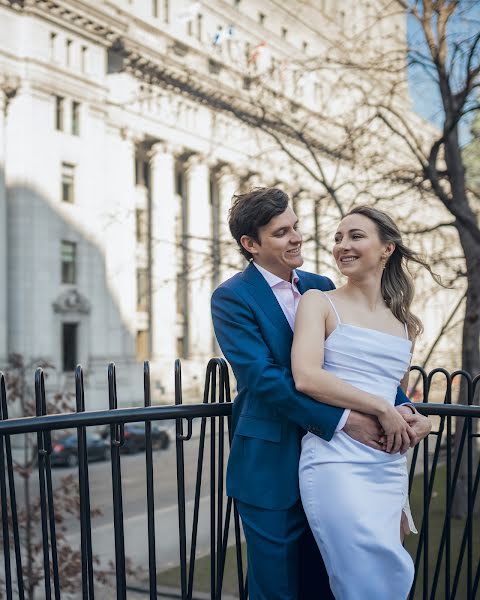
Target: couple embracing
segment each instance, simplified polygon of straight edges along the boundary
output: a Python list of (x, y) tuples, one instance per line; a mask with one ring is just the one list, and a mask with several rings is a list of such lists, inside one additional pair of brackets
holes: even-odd
[(429, 433), (431, 423), (417, 412), (405, 394), (413, 344), (423, 325), (410, 309), (414, 288), (406, 266), (412, 261), (430, 270), (427, 264), (404, 244), (397, 226), (387, 214), (365, 205), (354, 208), (339, 223), (333, 242), (333, 257), (347, 283), (337, 290), (329, 278), (302, 271), (302, 237), (287, 195), (278, 188), (259, 188), (234, 197), (229, 216), (229, 228), (243, 256), (251, 262), (247, 268), (219, 286), (212, 296), (212, 316), (218, 343), (236, 375), (238, 394), (233, 405), (233, 438), (227, 472), (227, 494), (236, 500), (247, 543), (249, 596), (251, 600), (299, 600), (335, 598), (339, 600), (406, 600), (415, 573), (411, 558), (402, 546), (403, 534), (415, 530), (408, 503), (408, 478), (405, 452)]

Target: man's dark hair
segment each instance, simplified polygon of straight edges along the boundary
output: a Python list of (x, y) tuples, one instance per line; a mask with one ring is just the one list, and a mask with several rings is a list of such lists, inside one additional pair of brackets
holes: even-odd
[(231, 234), (238, 244), (241, 254), (248, 260), (252, 259), (252, 254), (243, 247), (240, 241), (241, 237), (245, 235), (250, 237), (260, 244), (258, 232), (259, 228), (269, 223), (271, 219), (283, 213), (288, 206), (289, 198), (285, 192), (278, 188), (257, 187), (246, 193), (234, 195), (232, 201), (232, 205), (230, 209), (228, 222)]

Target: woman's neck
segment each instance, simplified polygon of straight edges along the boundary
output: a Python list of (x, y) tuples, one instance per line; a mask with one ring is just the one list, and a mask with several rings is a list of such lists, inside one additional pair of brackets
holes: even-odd
[(382, 295), (381, 286), (381, 280), (376, 277), (368, 280), (353, 280), (349, 278), (343, 289), (354, 302), (363, 306), (371, 312), (375, 312), (377, 309), (386, 307), (386, 304)]

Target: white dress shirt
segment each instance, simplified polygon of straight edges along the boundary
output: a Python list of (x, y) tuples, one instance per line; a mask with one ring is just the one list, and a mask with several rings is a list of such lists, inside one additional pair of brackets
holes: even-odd
[[(299, 278), (294, 269), (292, 272), (292, 281), (290, 282), (284, 280), (270, 272), (253, 261), (253, 264), (263, 276), (271, 288), (293, 332), (294, 329), (295, 316), (301, 296), (296, 284)], [(350, 413), (350, 409), (345, 409), (335, 431), (342, 430), (347, 420)]]

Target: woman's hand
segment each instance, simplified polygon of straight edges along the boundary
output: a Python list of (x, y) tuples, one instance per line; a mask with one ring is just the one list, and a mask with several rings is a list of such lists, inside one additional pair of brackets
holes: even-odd
[(402, 405), (396, 407), (396, 409), (403, 417), (411, 428), (414, 433), (413, 439), (411, 439), (410, 448), (412, 448), (416, 445), (428, 435), (430, 434), (432, 427), (431, 421), (426, 417), (415, 411), (413, 414), (409, 408), (402, 409)]
[(410, 445), (410, 441), (415, 435), (415, 433), (395, 407), (385, 401), (381, 410), (377, 417), (385, 433), (383, 441), (385, 451), (389, 453), (396, 453), (402, 448), (408, 448)]

